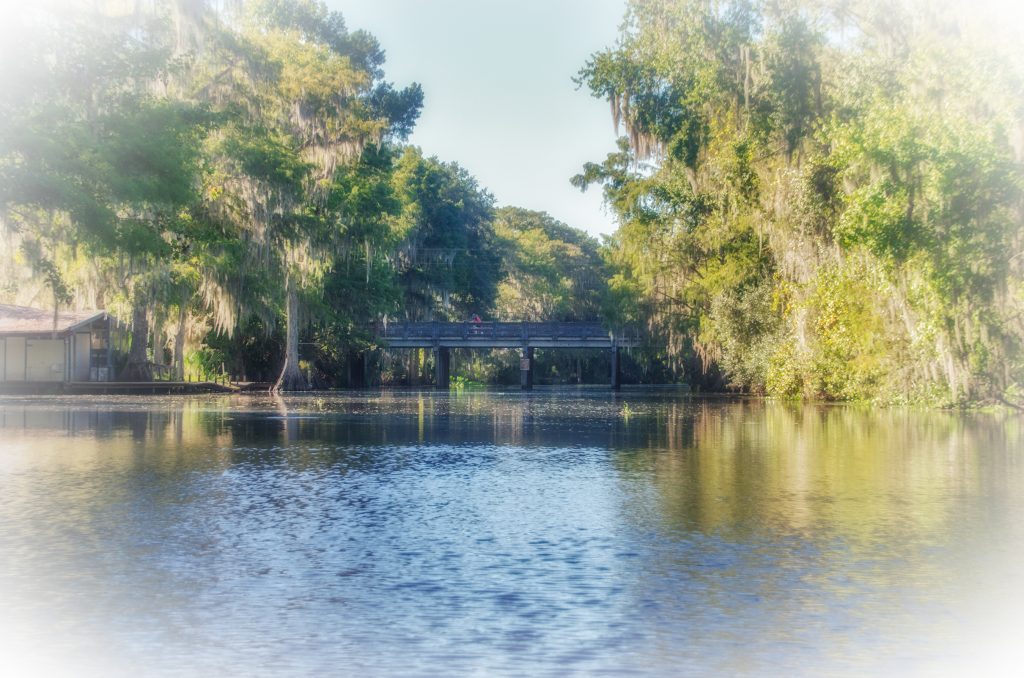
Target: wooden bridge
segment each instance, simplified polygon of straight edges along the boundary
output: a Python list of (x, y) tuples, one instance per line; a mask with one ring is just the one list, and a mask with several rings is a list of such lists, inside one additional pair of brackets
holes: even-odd
[(435, 351), (436, 388), (448, 390), (450, 378), (450, 348), (512, 348), (521, 350), (521, 385), (524, 390), (533, 389), (533, 349), (576, 348), (607, 349), (611, 355), (611, 388), (620, 388), (620, 348), (638, 346), (639, 338), (636, 333), (611, 333), (598, 322), (471, 322), (415, 322), (378, 324), (375, 334), (380, 342), (392, 348), (429, 348)]

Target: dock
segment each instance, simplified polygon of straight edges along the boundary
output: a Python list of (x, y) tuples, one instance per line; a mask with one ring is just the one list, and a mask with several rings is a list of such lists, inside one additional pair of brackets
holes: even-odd
[(219, 383), (211, 381), (168, 381), (159, 380), (146, 382), (117, 381), (109, 382), (70, 382), (63, 384), (63, 392), (67, 394), (81, 395), (90, 394), (115, 394), (128, 395), (151, 394), (183, 394), (206, 393), (237, 393), (240, 389), (232, 384)]

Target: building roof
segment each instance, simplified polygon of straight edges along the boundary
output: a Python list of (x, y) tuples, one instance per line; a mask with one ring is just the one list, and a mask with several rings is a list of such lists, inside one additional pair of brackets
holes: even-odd
[[(31, 335), (48, 334), (54, 332), (54, 314), (52, 309), (48, 310), (19, 306), (0, 304), (0, 335)], [(105, 311), (91, 310), (87, 311), (62, 311), (57, 314), (56, 323), (56, 332), (60, 334), (66, 334), (80, 327), (106, 317)]]

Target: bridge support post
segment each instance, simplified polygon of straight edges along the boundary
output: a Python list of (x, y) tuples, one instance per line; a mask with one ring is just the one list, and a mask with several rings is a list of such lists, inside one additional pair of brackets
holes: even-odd
[(448, 390), (450, 386), (450, 349), (446, 347), (437, 347), (434, 349), (435, 357), (435, 387), (439, 390)]
[(534, 351), (532, 347), (523, 347), (521, 354), (520, 369), (521, 381), (521, 386), (522, 390), (532, 390), (533, 386), (533, 365)]
[(610, 382), (612, 390), (620, 390), (621, 386), (620, 355), (620, 350), (618, 346), (613, 346), (611, 350), (611, 369)]

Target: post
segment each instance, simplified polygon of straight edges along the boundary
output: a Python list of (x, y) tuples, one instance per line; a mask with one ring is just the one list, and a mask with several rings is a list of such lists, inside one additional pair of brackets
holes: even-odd
[(621, 385), (620, 362), (620, 350), (617, 345), (613, 345), (611, 352), (611, 374), (610, 381), (612, 390), (620, 390)]
[(450, 386), (450, 348), (439, 346), (434, 348), (435, 358), (435, 387), (439, 390), (448, 390)]
[(532, 347), (524, 347), (522, 350), (520, 365), (521, 385), (522, 390), (532, 390), (533, 386), (533, 362), (534, 352)]
[[(106, 361), (107, 377), (106, 381), (114, 381), (113, 367), (112, 363), (113, 359), (113, 328), (111, 326), (111, 321), (109, 317), (107, 317), (107, 354)], [(184, 357), (182, 354), (182, 368), (184, 371)]]

